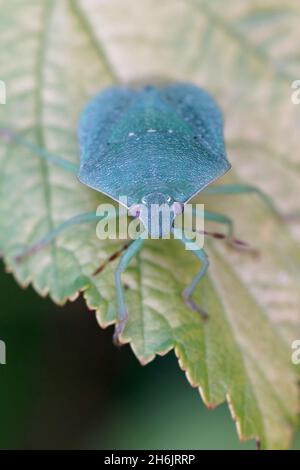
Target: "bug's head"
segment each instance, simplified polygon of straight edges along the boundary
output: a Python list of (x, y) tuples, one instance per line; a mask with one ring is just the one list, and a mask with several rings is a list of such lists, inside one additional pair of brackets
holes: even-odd
[(182, 204), (173, 200), (169, 195), (163, 193), (155, 192), (144, 196), (139, 204), (132, 206), (129, 210), (129, 214), (140, 219), (150, 238), (159, 238), (166, 237), (171, 231), (176, 216), (182, 212), (183, 208)]

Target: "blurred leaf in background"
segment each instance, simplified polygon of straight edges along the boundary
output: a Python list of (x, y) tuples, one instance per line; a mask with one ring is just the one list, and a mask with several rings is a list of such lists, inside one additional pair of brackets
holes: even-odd
[[(38, 144), (73, 161), (78, 162), (76, 127), (79, 112), (87, 100), (100, 89), (112, 83), (144, 83), (155, 80), (190, 81), (204, 87), (214, 95), (222, 107), (226, 122), (225, 134), (233, 169), (225, 182), (240, 181), (257, 185), (269, 195), (284, 215), (299, 210), (299, 162), (297, 130), (300, 124), (300, 108), (291, 103), (291, 82), (300, 76), (298, 56), (300, 7), (298, 2), (289, 0), (281, 7), (276, 0), (246, 1), (229, 0), (225, 5), (219, 0), (168, 0), (159, 4), (153, 0), (67, 1), (41, 0), (0, 0), (0, 77), (7, 85), (7, 104), (0, 107), (0, 123), (18, 130)], [(197, 300), (211, 315), (206, 325), (187, 309), (181, 298), (181, 292), (198, 267), (191, 254), (180, 250), (176, 242), (150, 241), (124, 277), (129, 288), (127, 300), (130, 317), (123, 339), (129, 342), (142, 364), (174, 347), (180, 363), (192, 385), (198, 387), (206, 404), (212, 407), (226, 400), (236, 420), (240, 437), (258, 439), (264, 448), (285, 448), (289, 446), (298, 411), (297, 374), (291, 368), (291, 342), (300, 335), (299, 280), (300, 267), (299, 226), (283, 224), (254, 196), (235, 197), (198, 199), (208, 207), (233, 217), (238, 237), (251, 241), (260, 251), (259, 260), (233, 252), (219, 243), (208, 244), (211, 267), (208, 276), (198, 289)], [(104, 198), (80, 185), (71, 177), (41, 161), (33, 154), (18, 147), (1, 145), (0, 152), (1, 177), (0, 188), (0, 248), (20, 284), (27, 285), (30, 281), (36, 290), (59, 303), (75, 298), (82, 289), (88, 305), (97, 310), (97, 317), (102, 327), (114, 323), (116, 316), (112, 264), (97, 278), (92, 277), (93, 270), (118, 247), (117, 243), (102, 243), (95, 237), (95, 226), (80, 226), (62, 236), (48, 248), (19, 266), (12, 266), (12, 256), (73, 215), (95, 209)]]

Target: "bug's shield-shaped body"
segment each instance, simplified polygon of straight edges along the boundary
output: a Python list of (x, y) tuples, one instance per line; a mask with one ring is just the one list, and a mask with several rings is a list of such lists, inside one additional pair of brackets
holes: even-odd
[(226, 156), (223, 137), (223, 121), (221, 113), (215, 102), (205, 91), (191, 84), (174, 84), (162, 88), (148, 87), (139, 90), (115, 86), (104, 91), (91, 100), (81, 115), (79, 126), (79, 138), (81, 154), (79, 177), (81, 182), (115, 199), (126, 196), (128, 201), (128, 207), (140, 202), (145, 195), (158, 193), (167, 195), (174, 201), (184, 203), (209, 184), (229, 170), (230, 166)]

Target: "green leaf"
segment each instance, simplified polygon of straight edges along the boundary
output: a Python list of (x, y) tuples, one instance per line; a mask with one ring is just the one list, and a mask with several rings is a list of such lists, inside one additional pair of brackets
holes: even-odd
[[(298, 1), (288, 0), (279, 9), (277, 0), (266, 0), (263, 9), (258, 1), (241, 2), (213, 0), (165, 1), (143, 0), (101, 2), (40, 0), (0, 0), (0, 78), (7, 84), (7, 105), (0, 105), (0, 124), (13, 127), (36, 143), (76, 163), (79, 157), (76, 136), (78, 114), (87, 100), (100, 89), (114, 82), (146, 82), (155, 79), (189, 80), (205, 87), (216, 96), (224, 111), (226, 122), (226, 140), (234, 172), (223, 180), (227, 182), (238, 180), (257, 185), (269, 195), (283, 214), (298, 210), (300, 174), (298, 129), (300, 108), (291, 103), (291, 82), (300, 77), (299, 62), (294, 60), (298, 53), (300, 11)], [(181, 292), (199, 268), (197, 260), (176, 241), (147, 241), (142, 252), (131, 264), (124, 277), (129, 318), (122, 340), (129, 343), (142, 365), (174, 348), (180, 364), (192, 386), (198, 387), (205, 403), (212, 408), (227, 399), (241, 439), (258, 439), (263, 448), (287, 448), (290, 444), (298, 410), (297, 375), (291, 364), (291, 342), (299, 337), (300, 230), (296, 224), (289, 225), (273, 216), (255, 195), (204, 199), (200, 196), (196, 199), (214, 210), (228, 214), (234, 220), (237, 236), (250, 242), (260, 250), (259, 258), (229, 250), (221, 241), (207, 242), (210, 265), (209, 273), (196, 291), (195, 299), (211, 315), (206, 324), (183, 303)], [(73, 300), (83, 290), (88, 306), (96, 310), (99, 322), (104, 328), (116, 321), (116, 303), (113, 276), (116, 262), (110, 263), (99, 276), (92, 276), (93, 271), (121, 245), (118, 241), (98, 241), (94, 224), (77, 226), (57, 238), (50, 246), (18, 265), (13, 262), (13, 256), (68, 218), (82, 212), (93, 210), (107, 198), (84, 187), (72, 176), (44, 162), (27, 150), (2, 143), (0, 147), (0, 249), (9, 268), (21, 285), (32, 284), (41, 295), (49, 294), (55, 302), (62, 304), (68, 299)]]

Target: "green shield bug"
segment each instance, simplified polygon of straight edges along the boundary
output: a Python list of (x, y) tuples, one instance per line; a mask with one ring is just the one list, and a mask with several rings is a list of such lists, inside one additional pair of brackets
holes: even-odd
[[(119, 201), (121, 197), (126, 196), (128, 203), (127, 207), (129, 214), (140, 219), (147, 233), (155, 238), (159, 238), (168, 232), (176, 235), (175, 218), (185, 210), (186, 204), (193, 196), (202, 191), (206, 194), (235, 194), (255, 192), (264, 197), (255, 187), (244, 185), (228, 185), (207, 187), (231, 168), (226, 155), (223, 134), (223, 119), (219, 108), (211, 96), (195, 85), (183, 83), (170, 85), (160, 88), (148, 86), (138, 90), (123, 86), (115, 86), (102, 91), (87, 104), (80, 117), (78, 131), (80, 151), (80, 163), (79, 167), (34, 145), (22, 137), (7, 129), (0, 129), (0, 136), (7, 141), (13, 141), (30, 149), (42, 158), (78, 176), (80, 182)], [(114, 339), (116, 343), (126, 324), (127, 314), (121, 276), (131, 260), (141, 248), (144, 242), (144, 238), (137, 238), (124, 245), (123, 249), (110, 257), (108, 261), (120, 256), (120, 261), (115, 272), (115, 281), (118, 306), (118, 322), (115, 329)], [(99, 215), (92, 213), (79, 214), (65, 222), (18, 256), (16, 260), (20, 262), (25, 256), (33, 254), (42, 248), (66, 229), (76, 224), (99, 220)], [(193, 252), (201, 262), (201, 268), (188, 287), (184, 290), (183, 295), (188, 306), (206, 318), (206, 313), (193, 301), (192, 295), (196, 287), (208, 268), (208, 259), (203, 248), (195, 246)], [(204, 218), (227, 226), (227, 235), (206, 232), (216, 238), (226, 238), (237, 247), (245, 248), (247, 244), (233, 238), (233, 227), (231, 219), (224, 215), (205, 211)], [(153, 204), (169, 206), (171, 215), (169, 225), (163, 228), (161, 218), (156, 219), (155, 223), (151, 220), (149, 208)], [(185, 245), (189, 242), (182, 233), (180, 241)], [(103, 266), (96, 271), (95, 276), (102, 270)]]

